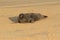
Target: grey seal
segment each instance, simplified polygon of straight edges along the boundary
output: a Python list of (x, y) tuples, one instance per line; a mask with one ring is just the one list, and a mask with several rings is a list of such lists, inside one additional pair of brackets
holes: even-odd
[(39, 13), (20, 13), (18, 17), (18, 23), (32, 23), (41, 19), (47, 18), (48, 16), (43, 15)]

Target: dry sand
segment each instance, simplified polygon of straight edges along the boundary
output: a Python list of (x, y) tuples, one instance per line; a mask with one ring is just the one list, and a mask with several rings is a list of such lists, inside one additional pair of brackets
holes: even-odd
[[(50, 5), (39, 5), (41, 6), (37, 5), (39, 6), (35, 6), (21, 7), (0, 7), (0, 40), (60, 40), (60, 30), (59, 32), (60, 28), (60, 4), (54, 4)], [(11, 17), (18, 16), (20, 12), (21, 14), (23, 11), (24, 13), (27, 12), (36, 12), (37, 14), (37, 12), (48, 16), (48, 18), (38, 21), (34, 23), (25, 23), (23, 24), (15, 23), (9, 19)]]

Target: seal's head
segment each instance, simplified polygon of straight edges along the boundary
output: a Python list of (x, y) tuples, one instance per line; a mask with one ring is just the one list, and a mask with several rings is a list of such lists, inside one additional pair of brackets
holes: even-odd
[(31, 18), (35, 20), (33, 21), (37, 21), (48, 17), (48, 16), (43, 15), (39, 13), (35, 13), (37, 14), (31, 14)]
[(40, 20), (42, 18), (43, 19), (49, 17), (45, 15), (41, 15)]

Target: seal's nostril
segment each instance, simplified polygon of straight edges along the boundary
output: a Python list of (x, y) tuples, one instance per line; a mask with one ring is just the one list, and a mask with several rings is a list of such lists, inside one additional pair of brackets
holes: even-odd
[(49, 16), (44, 16), (44, 18), (47, 18)]

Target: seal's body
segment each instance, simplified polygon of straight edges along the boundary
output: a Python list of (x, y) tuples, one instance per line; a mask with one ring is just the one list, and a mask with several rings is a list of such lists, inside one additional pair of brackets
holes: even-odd
[(26, 14), (20, 13), (18, 18), (18, 22), (21, 23), (31, 23), (39, 20), (44, 18), (48, 18), (46, 17), (48, 16), (42, 15), (39, 13), (24, 13)]

